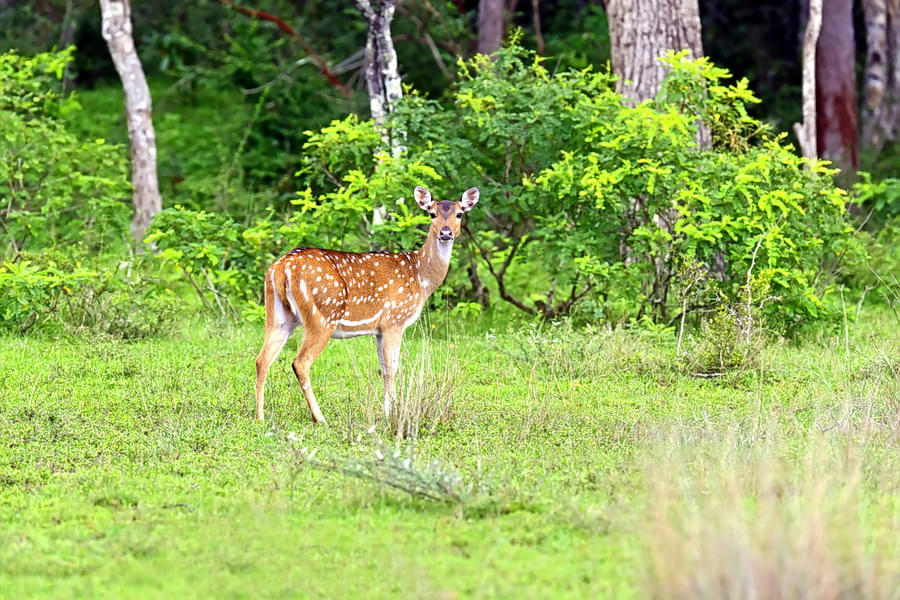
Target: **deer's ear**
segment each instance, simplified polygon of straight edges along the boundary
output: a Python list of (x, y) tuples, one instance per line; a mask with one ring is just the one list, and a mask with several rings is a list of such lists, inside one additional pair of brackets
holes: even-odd
[(423, 210), (429, 211), (433, 204), (432, 196), (428, 190), (421, 186), (416, 186), (414, 190), (414, 196), (417, 203)]
[(478, 201), (479, 197), (479, 189), (476, 187), (472, 187), (463, 193), (460, 202), (461, 209), (465, 212), (472, 209)]

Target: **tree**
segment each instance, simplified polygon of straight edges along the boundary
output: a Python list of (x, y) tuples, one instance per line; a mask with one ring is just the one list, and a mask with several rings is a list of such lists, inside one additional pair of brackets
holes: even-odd
[(862, 144), (874, 154), (878, 153), (886, 142), (895, 140), (900, 122), (900, 0), (863, 0), (865, 15), (866, 37), (866, 64), (863, 87), (864, 92)]
[[(617, 91), (634, 105), (657, 96), (666, 75), (666, 68), (658, 59), (668, 51), (688, 50), (688, 58), (697, 59), (703, 56), (698, 0), (684, 0), (678, 3), (665, 0), (610, 0), (606, 6), (609, 22), (612, 66), (617, 78)], [(625, 263), (635, 260), (633, 246), (626, 241), (632, 233), (645, 227), (649, 220), (667, 237), (671, 237), (679, 214), (674, 207), (661, 207), (648, 215), (646, 210), (646, 199), (642, 193), (631, 198), (619, 251)], [(665, 259), (665, 253), (660, 253), (653, 257), (656, 274), (649, 296), (657, 314), (663, 314), (670, 282), (674, 274), (671, 262)], [(695, 139), (701, 147), (709, 146), (710, 136), (708, 128), (700, 124)]]
[(135, 243), (140, 244), (154, 215), (161, 210), (161, 199), (158, 187), (155, 134), (152, 122), (152, 106), (149, 88), (133, 40), (129, 0), (101, 0), (102, 34), (107, 43), (112, 58), (123, 85), (125, 100), (125, 108), (131, 149), (134, 214), (130, 230)]
[(668, 50), (688, 50), (690, 59), (703, 56), (698, 0), (684, 0), (680, 2), (672, 2), (665, 0), (609, 0), (606, 5), (609, 22), (612, 62), (613, 70), (618, 77), (617, 90), (635, 103), (655, 97), (666, 74), (664, 67), (657, 59)]
[(402, 89), (397, 58), (391, 34), (390, 26), (395, 12), (396, 0), (377, 0), (374, 9), (368, 0), (356, 0), (356, 4), (369, 24), (365, 54), (365, 73), (370, 102), (370, 108), (372, 119), (381, 130), (384, 143), (395, 154), (402, 152), (402, 132), (391, 133), (386, 127), (387, 117), (402, 97)]
[(852, 13), (852, 0), (823, 0), (822, 26), (817, 48), (816, 73), (816, 108), (817, 150), (820, 157), (832, 161), (842, 172), (841, 179), (848, 184), (859, 164), (858, 155), (858, 117), (854, 52), (855, 46)]
[(478, 9), (478, 40), (477, 51), (481, 54), (490, 55), (502, 45), (504, 30), (504, 0), (479, 0)]
[(821, 28), (822, 12), (822, 0), (809, 0), (809, 12), (803, 44), (803, 79), (802, 86), (803, 118), (802, 123), (795, 123), (794, 128), (803, 156), (812, 160), (817, 159), (816, 114), (816, 49)]

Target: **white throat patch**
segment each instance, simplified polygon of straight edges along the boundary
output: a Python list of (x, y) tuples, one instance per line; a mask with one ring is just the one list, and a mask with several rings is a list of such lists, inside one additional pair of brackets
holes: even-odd
[(449, 263), (451, 257), (453, 246), (453, 240), (447, 242), (442, 242), (438, 241), (438, 256), (442, 262)]

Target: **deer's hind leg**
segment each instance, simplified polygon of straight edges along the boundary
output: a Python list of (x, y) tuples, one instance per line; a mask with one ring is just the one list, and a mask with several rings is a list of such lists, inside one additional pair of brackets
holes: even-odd
[(299, 305), (304, 327), (304, 337), (297, 355), (293, 362), (292, 366), (310, 410), (314, 422), (322, 424), (326, 423), (317, 402), (312, 388), (309, 374), (311, 365), (323, 351), (335, 330), (345, 310), (346, 304), (346, 292), (334, 283), (329, 287), (327, 283), (301, 280), (298, 284), (298, 300), (302, 300)]
[(291, 365), (306, 400), (314, 422), (322, 424), (327, 424), (321, 412), (312, 389), (309, 373), (311, 365), (322, 352), (327, 344), (336, 327), (327, 320), (313, 315), (304, 321), (304, 337), (297, 355)]
[(269, 277), (266, 282), (264, 291), (266, 315), (264, 344), (255, 361), (256, 369), (256, 419), (260, 421), (264, 420), (264, 388), (267, 375), (271, 366), (299, 321), (294, 315), (287, 311), (274, 287), (274, 277)]

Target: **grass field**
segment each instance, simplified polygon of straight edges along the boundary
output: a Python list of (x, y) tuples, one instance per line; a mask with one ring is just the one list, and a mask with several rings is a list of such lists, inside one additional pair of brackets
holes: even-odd
[[(408, 439), (397, 441), (379, 416), (380, 381), (372, 338), (332, 342), (312, 369), (313, 384), (329, 426), (313, 426), (289, 365), (300, 338), (292, 339), (272, 368), (267, 387), (267, 422), (253, 421), (253, 360), (261, 342), (261, 327), (196, 323), (169, 338), (129, 343), (82, 339), (0, 338), (0, 597), (192, 598), (197, 597), (451, 598), (647, 598), (896, 598), (900, 596), (900, 332), (893, 315), (864, 316), (859, 323), (794, 344), (772, 342), (761, 352), (758, 368), (713, 379), (693, 377), (677, 365), (674, 335), (551, 327), (466, 334), (464, 324), (440, 322), (408, 332), (401, 367)], [(442, 502), (406, 494), (412, 480), (444, 483)]]

